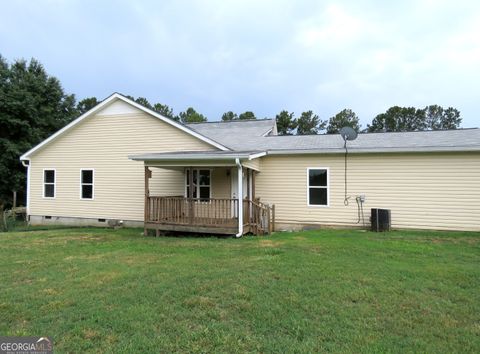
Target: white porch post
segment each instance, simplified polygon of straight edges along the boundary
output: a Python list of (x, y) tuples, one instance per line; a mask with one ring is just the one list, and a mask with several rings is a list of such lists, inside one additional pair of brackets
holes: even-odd
[(238, 178), (237, 188), (238, 186), (238, 196), (237, 194), (238, 200), (238, 234), (236, 234), (236, 237), (241, 237), (243, 234), (243, 169), (239, 159), (237, 157), (236, 161)]

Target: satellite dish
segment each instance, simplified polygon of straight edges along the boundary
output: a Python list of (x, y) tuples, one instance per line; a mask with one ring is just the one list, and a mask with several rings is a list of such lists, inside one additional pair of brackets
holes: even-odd
[(348, 154), (347, 141), (352, 141), (356, 139), (358, 135), (356, 131), (352, 128), (347, 126), (340, 129), (340, 134), (344, 141), (345, 155), (345, 192), (344, 205), (348, 207), (349, 203), (350, 196), (348, 196), (347, 187), (347, 156)]
[(356, 139), (358, 135), (356, 131), (352, 128), (347, 126), (342, 128), (341, 127), (340, 134), (346, 143), (346, 141), (351, 141)]

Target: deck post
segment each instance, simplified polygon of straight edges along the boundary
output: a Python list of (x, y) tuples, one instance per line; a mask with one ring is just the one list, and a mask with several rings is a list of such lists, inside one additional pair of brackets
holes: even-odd
[(251, 182), (251, 186), (252, 192), (251, 190), (252, 197), (252, 201), (255, 201), (255, 175), (256, 173), (253, 169), (252, 171)]
[(273, 204), (271, 208), (272, 208), (272, 213), (271, 228), (271, 232), (275, 232), (275, 204)]
[(252, 218), (252, 206), (251, 201), (253, 200), (252, 197), (252, 178), (253, 170), (249, 169), (247, 169), (247, 202), (248, 200), (247, 209), (248, 222), (249, 226), (251, 226)]
[[(193, 204), (194, 193), (193, 174), (194, 174), (192, 165), (189, 169), (188, 179), (190, 188), (189, 189), (189, 193), (188, 197), (189, 201), (188, 203), (189, 209), (189, 217), (190, 225), (193, 225), (194, 219), (194, 202)], [(197, 178), (198, 180), (198, 175)]]
[(146, 225), (147, 222), (149, 218), (149, 179), (151, 176), (151, 172), (148, 167), (149, 166), (145, 166), (144, 169), (145, 190), (144, 209), (144, 236), (148, 236), (148, 231)]

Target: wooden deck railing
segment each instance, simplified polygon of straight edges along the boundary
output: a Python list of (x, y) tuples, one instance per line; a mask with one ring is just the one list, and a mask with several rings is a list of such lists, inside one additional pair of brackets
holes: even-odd
[(270, 206), (267, 204), (262, 203), (258, 200), (252, 201), (253, 200), (244, 199), (243, 204), (244, 223), (244, 227), (249, 228), (249, 231), (256, 235), (268, 234), (274, 231), (275, 207), (274, 205)]
[(148, 197), (147, 222), (188, 225), (209, 226), (222, 226), (235, 225), (235, 219), (238, 218), (238, 199), (222, 199), (216, 198), (204, 199), (192, 199), (181, 197)]
[[(149, 196), (147, 199), (147, 206), (145, 212), (145, 223), (208, 227), (216, 227), (220, 228), (231, 227), (235, 228), (238, 224), (238, 219), (239, 203), (238, 199), (225, 198), (193, 199), (182, 197), (171, 197)], [(258, 201), (253, 201), (245, 199), (243, 202), (243, 216), (245, 233), (249, 231), (255, 234), (262, 234), (271, 233), (274, 228), (274, 206), (269, 206)]]

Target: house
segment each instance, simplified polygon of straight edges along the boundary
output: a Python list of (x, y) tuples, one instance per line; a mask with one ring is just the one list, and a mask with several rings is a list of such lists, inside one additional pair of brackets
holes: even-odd
[(274, 119), (191, 124), (184, 125), (164, 117), (116, 93), (23, 155), (21, 159), (27, 169), (27, 211), (31, 224), (56, 223), (83, 225), (104, 225), (112, 220), (159, 231), (168, 230), (235, 234), (239, 236), (247, 232), (262, 233), (277, 230), (330, 226), (353, 227), (369, 223), (370, 207), (391, 209), (393, 228), (405, 228), (480, 231), (480, 129), (464, 129), (445, 131), (360, 134), (356, 140), (348, 142), (348, 156), (345, 155), (344, 142), (339, 135), (278, 136)]

